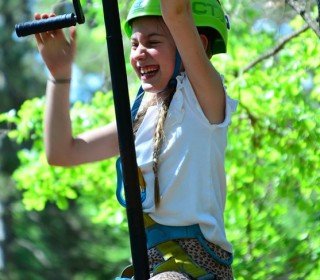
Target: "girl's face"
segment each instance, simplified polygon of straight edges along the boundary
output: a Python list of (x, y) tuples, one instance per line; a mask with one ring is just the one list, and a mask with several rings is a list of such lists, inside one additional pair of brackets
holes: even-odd
[(131, 64), (141, 81), (142, 87), (145, 91), (149, 92), (156, 93), (165, 89), (174, 71), (176, 48), (174, 41), (168, 29), (160, 17), (142, 17), (133, 21), (132, 26), (131, 49), (130, 60)]

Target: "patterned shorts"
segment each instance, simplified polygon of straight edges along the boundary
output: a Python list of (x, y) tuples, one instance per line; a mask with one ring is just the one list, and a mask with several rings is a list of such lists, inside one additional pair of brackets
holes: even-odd
[[(213, 260), (209, 253), (205, 251), (198, 241), (197, 239), (181, 239), (177, 241), (179, 244), (196, 263), (203, 268), (209, 273), (215, 275), (215, 280), (233, 280), (233, 275), (231, 266), (225, 266), (218, 263)], [(156, 280), (190, 280), (191, 278), (186, 275), (176, 272), (171, 271), (158, 274), (149, 279)], [(153, 268), (164, 261), (160, 252), (156, 248), (152, 248), (148, 250), (150, 270), (152, 271)], [(231, 254), (218, 246), (214, 244), (207, 242), (208, 246), (222, 259), (228, 259)]]

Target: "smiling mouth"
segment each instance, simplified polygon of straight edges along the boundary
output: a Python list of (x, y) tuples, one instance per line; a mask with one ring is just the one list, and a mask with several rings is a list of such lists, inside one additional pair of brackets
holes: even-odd
[(149, 66), (145, 67), (141, 67), (140, 70), (140, 74), (143, 79), (147, 79), (152, 77), (159, 71), (159, 67), (157, 66)]

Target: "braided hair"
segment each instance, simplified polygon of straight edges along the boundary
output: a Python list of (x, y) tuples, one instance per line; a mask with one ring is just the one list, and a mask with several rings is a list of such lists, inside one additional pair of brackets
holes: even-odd
[(160, 192), (158, 172), (159, 168), (159, 158), (164, 138), (164, 126), (166, 118), (173, 96), (177, 87), (170, 86), (160, 93), (157, 93), (154, 98), (149, 101), (142, 109), (137, 115), (136, 119), (133, 122), (133, 132), (135, 136), (144, 118), (149, 107), (153, 105), (157, 104), (158, 94), (161, 94), (161, 102), (159, 107), (157, 121), (153, 138), (153, 152), (152, 156), (153, 164), (153, 170), (155, 179), (154, 182), (154, 199), (156, 207), (158, 207), (160, 203)]

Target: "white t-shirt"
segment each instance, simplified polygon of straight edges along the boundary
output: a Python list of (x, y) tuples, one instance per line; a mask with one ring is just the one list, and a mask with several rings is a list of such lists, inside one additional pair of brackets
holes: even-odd
[(235, 110), (237, 105), (236, 101), (227, 96), (225, 121), (220, 124), (210, 124), (199, 104), (186, 74), (182, 73), (177, 79), (177, 90), (173, 97), (164, 126), (165, 136), (159, 159), (159, 181), (161, 198), (159, 207), (155, 209), (154, 196), (154, 173), (152, 167), (153, 137), (158, 111), (157, 105), (149, 107), (142, 123), (137, 132), (135, 142), (137, 158), (137, 163), (143, 174), (146, 184), (146, 198), (143, 204), (143, 211), (149, 214), (157, 223), (174, 226), (179, 226), (199, 224), (202, 232), (207, 240), (232, 253), (232, 247), (226, 238), (223, 215), (226, 198), (226, 183), (224, 163), (227, 140), (227, 128), (230, 123), (231, 115)]

